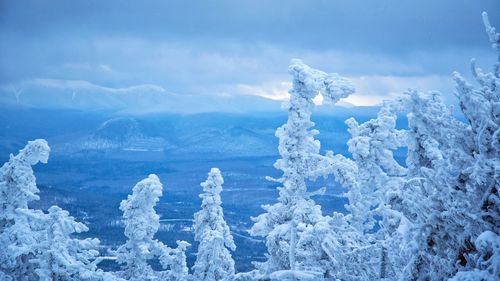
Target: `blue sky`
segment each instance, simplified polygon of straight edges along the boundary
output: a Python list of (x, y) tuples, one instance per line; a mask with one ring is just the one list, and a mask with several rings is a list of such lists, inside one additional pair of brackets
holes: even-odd
[(284, 99), (290, 85), (287, 66), (291, 58), (300, 58), (309, 65), (330, 72), (336, 72), (351, 79), (357, 88), (357, 93), (346, 101), (358, 105), (372, 105), (412, 87), (421, 90), (439, 90), (452, 101), (453, 83), (450, 75), (455, 69), (468, 75), (470, 58), (476, 58), (479, 66), (488, 70), (496, 57), (487, 40), (480, 14), (484, 10), (489, 12), (492, 24), (500, 28), (500, 1), (433, 0), (413, 1), (218, 1), (99, 1), (90, 0), (56, 1), (10, 1), (0, 0), (0, 84), (4, 94), (9, 94), (7, 89), (18, 89), (27, 84), (77, 91), (82, 84), (109, 89), (137, 89), (145, 86), (183, 95), (235, 96), (242, 95), (258, 95), (275, 99)]

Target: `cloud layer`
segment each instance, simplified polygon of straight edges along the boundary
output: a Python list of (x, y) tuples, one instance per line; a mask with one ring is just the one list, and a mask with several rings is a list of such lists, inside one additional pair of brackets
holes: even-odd
[[(98, 91), (109, 89), (129, 89), (141, 85), (153, 85), (167, 92), (189, 95), (206, 95), (217, 97), (256, 95), (272, 99), (286, 99), (289, 84), (287, 66), (291, 58), (300, 58), (312, 66), (328, 72), (335, 72), (350, 78), (359, 91), (346, 101), (358, 105), (372, 105), (410, 88), (441, 91), (453, 103), (451, 72), (455, 70), (468, 74), (470, 58), (475, 57), (483, 68), (489, 67), (495, 56), (489, 47), (480, 16), (481, 11), (489, 10), (492, 23), (500, 27), (500, 4), (497, 0), (479, 1), (375, 1), (289, 1), (285, 2), (253, 1), (150, 1), (132, 2), (92, 1), (3, 1), (0, 8), (0, 82), (4, 89), (18, 89), (34, 81), (57, 81), (68, 84), (75, 89), (100, 84)], [(13, 94), (4, 90), (1, 94)]]

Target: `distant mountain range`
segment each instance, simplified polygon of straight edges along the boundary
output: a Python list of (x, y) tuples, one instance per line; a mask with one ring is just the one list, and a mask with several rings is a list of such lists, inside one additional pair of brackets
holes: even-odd
[[(80, 151), (149, 152), (165, 152), (171, 157), (192, 157), (195, 153), (214, 154), (220, 157), (277, 155), (277, 139), (274, 135), (276, 129), (286, 121), (285, 112), (277, 111), (236, 113), (224, 112), (211, 112), (191, 114), (166, 113), (132, 114), (108, 109), (90, 110), (33, 108), (33, 106), (20, 106), (13, 103), (1, 103), (0, 108), (0, 151), (6, 156), (11, 152), (15, 152), (29, 140), (37, 138), (46, 138), (51, 146), (54, 154), (73, 155)], [(338, 106), (329, 108), (331, 112), (321, 109), (312, 117), (321, 133), (319, 137), (325, 149), (337, 145), (345, 145), (348, 135), (344, 120), (353, 116), (363, 121), (376, 115), (377, 107), (359, 107), (347, 108)]]
[[(123, 88), (106, 87), (94, 84), (87, 81), (77, 80), (35, 79), (22, 83), (17, 86), (8, 86), (0, 87), (0, 104), (14, 106), (25, 106), (35, 108), (58, 109), (93, 110), (104, 110), (128, 114), (169, 113), (176, 113), (189, 114), (207, 112), (219, 112), (242, 113), (276, 111), (280, 110), (281, 101), (269, 99), (254, 95), (233, 95), (179, 94), (170, 92), (159, 86), (148, 84), (139, 85)], [(346, 107), (353, 107), (348, 102), (340, 102), (339, 105)]]

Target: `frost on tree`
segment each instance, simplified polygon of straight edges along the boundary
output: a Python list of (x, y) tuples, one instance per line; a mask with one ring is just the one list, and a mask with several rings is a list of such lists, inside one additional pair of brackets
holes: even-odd
[[(484, 231), (491, 231), (498, 234), (492, 238), (497, 240), (500, 227), (498, 186), (500, 186), (499, 170), (500, 164), (500, 126), (500, 81), (497, 61), (494, 67), (494, 72), (484, 73), (476, 67), (473, 60), (472, 71), (479, 87), (475, 87), (464, 80), (459, 74), (455, 72), (456, 91), (461, 111), (466, 119), (466, 124), (442, 115), (439, 109), (425, 114), (431, 118), (419, 118), (421, 123), (425, 122), (428, 132), (424, 134), (437, 143), (426, 142), (427, 147), (435, 147), (427, 150), (435, 157), (426, 157), (432, 161), (420, 161), (420, 176), (423, 180), (417, 185), (428, 198), (407, 205), (413, 208), (417, 223), (414, 223), (414, 242), (412, 258), (403, 273), (405, 278), (416, 278), (438, 280), (449, 278), (456, 272), (467, 270), (476, 271), (480, 265), (475, 259), (481, 257), (476, 246), (477, 239)], [(483, 13), (483, 19), (490, 39), (496, 51), (499, 52), (499, 36), (489, 24), (486, 13)]]
[(470, 270), (466, 271), (460, 271), (449, 281), (473, 281), (477, 280), (490, 281), (495, 281), (500, 279), (500, 239), (499, 235), (494, 233), (491, 231), (486, 231), (478, 236), (474, 243), (474, 246), (476, 250), (472, 257), (471, 261), (474, 263)]
[[(162, 194), (163, 187), (156, 175), (152, 174), (149, 177), (141, 181), (134, 186), (132, 195), (128, 196), (127, 200), (123, 200), (120, 205), (120, 208), (123, 212), (123, 217), (125, 224), (125, 235), (127, 239), (126, 243), (118, 248), (117, 253), (117, 261), (125, 266), (120, 276), (128, 280), (155, 280), (161, 276), (169, 278), (164, 280), (185, 280), (184, 272), (187, 273), (187, 268), (182, 268), (185, 262), (177, 260), (177, 257), (186, 259), (183, 254), (187, 243), (180, 243), (178, 250), (183, 253), (176, 252), (176, 249), (171, 249), (156, 239), (154, 237), (160, 225), (159, 218), (154, 209), (155, 206)], [(159, 258), (162, 266), (168, 270), (165, 272), (157, 272), (152, 269), (149, 263), (149, 261), (155, 258)], [(174, 267), (177, 272), (171, 272)], [(179, 264), (182, 269), (183, 270), (179, 270)]]
[(36, 250), (31, 246), (40, 243), (42, 238), (40, 229), (31, 221), (31, 216), (42, 216), (43, 212), (33, 210), (28, 208), (28, 203), (39, 199), (38, 195), (39, 191), (36, 185), (36, 180), (31, 166), (37, 164), (38, 162), (47, 163), (49, 157), (50, 149), (46, 141), (42, 139), (27, 142), (29, 143), (16, 156), (10, 155), (10, 160), (0, 168), (0, 249), (0, 268), (6, 275), (11, 276), (13, 280), (27, 280), (35, 278), (34, 266), (30, 261)]
[[(346, 207), (348, 215), (333, 214), (337, 221), (335, 225), (335, 237), (329, 239), (337, 244), (336, 248), (330, 241), (327, 245), (331, 252), (334, 260), (333, 267), (337, 278), (349, 280), (371, 280), (379, 278), (385, 278), (389, 275), (387, 265), (396, 262), (388, 260), (386, 248), (398, 242), (386, 239), (389, 234), (398, 231), (401, 215), (396, 211), (391, 209), (391, 198), (396, 197), (404, 182), (405, 169), (394, 158), (393, 151), (405, 145), (405, 132), (396, 128), (397, 113), (405, 106), (402, 98), (393, 102), (385, 102), (376, 118), (360, 124), (352, 118), (347, 120), (348, 130), (352, 136), (348, 143), (349, 151), (352, 155), (352, 160), (346, 158), (339, 155), (332, 156), (331, 168), (335, 177), (348, 191), (344, 194), (348, 200)], [(360, 263), (364, 263), (363, 268), (356, 265)]]
[(312, 278), (316, 280), (330, 274), (326, 264), (331, 263), (321, 245), (322, 238), (329, 234), (329, 220), (322, 215), (321, 209), (310, 197), (320, 192), (309, 193), (306, 184), (306, 180), (314, 180), (320, 176), (327, 176), (331, 171), (331, 155), (326, 156), (320, 155), (320, 142), (313, 137), (320, 132), (311, 128), (315, 125), (310, 119), (314, 104), (312, 99), (321, 93), (326, 103), (334, 103), (354, 92), (354, 89), (347, 80), (335, 74), (328, 74), (318, 70), (312, 69), (298, 60), (293, 60), (289, 68), (290, 73), (293, 77), (293, 88), (289, 91), (291, 100), (283, 105), (288, 112), (288, 122), (276, 130), (276, 135), (279, 139), (279, 151), (281, 158), (273, 165), (284, 173), (280, 179), (269, 179), (280, 183), (278, 204), (262, 206), (267, 212), (253, 219), (255, 223), (251, 229), (251, 235), (266, 237), (267, 255), (267, 260), (263, 263), (257, 265), (262, 278), (279, 278), (284, 275), (288, 278)]
[(3, 165), (0, 169), (1, 182), (0, 183), (0, 205), (1, 209), (0, 216), (0, 232), (13, 223), (13, 219), (17, 216), (15, 212), (17, 208), (28, 209), (28, 203), (35, 200), (39, 200), (39, 190), (36, 185), (36, 180), (31, 166), (37, 164), (38, 162), (47, 163), (49, 157), (50, 149), (47, 142), (41, 138), (33, 141), (29, 141), (25, 148), (19, 151), (18, 155), (14, 156), (11, 154), (8, 162)]
[(200, 196), (202, 199), (202, 209), (194, 214), (194, 224), (195, 240), (200, 243), (198, 249), (197, 258), (193, 268), (193, 276), (194, 280), (207, 281), (233, 280), (234, 274), (234, 261), (228, 249), (234, 251), (236, 248), (229, 228), (224, 219), (221, 199), (220, 194), (222, 190), (223, 178), (221, 175), (220, 170), (216, 168), (212, 168), (208, 175), (207, 180), (200, 185), (203, 187), (203, 192)]
[(39, 162), (46, 163), (49, 156), (50, 148), (45, 140), (38, 139), (29, 143), (18, 155), (10, 157), (9, 161), (0, 169), (1, 179), (0, 186), (1, 198), (1, 207), (0, 218), (2, 227), (0, 231), (0, 267), (2, 280), (112, 280), (112, 276), (97, 269), (97, 248), (99, 243), (97, 239), (81, 239), (72, 238), (71, 234), (89, 230), (86, 226), (75, 221), (67, 212), (56, 206), (50, 207), (48, 215), (39, 210), (29, 209), (28, 202), (39, 199), (38, 190), (31, 166)]
[[(384, 103), (376, 118), (359, 125), (354, 119), (346, 120), (352, 137), (348, 143), (355, 167), (348, 173), (354, 181), (340, 181), (347, 189), (346, 196), (349, 202), (346, 208), (350, 213), (345, 217), (350, 224), (380, 252), (378, 266), (366, 267), (371, 273), (359, 280), (370, 280), (372, 275), (387, 280), (446, 280), (459, 271), (460, 279), (468, 276), (465, 271), (477, 272), (495, 268), (495, 261), (488, 258), (495, 253), (493, 240), (498, 239), (499, 219), (498, 195), (500, 158), (499, 152), (500, 86), (497, 61), (494, 72), (485, 74), (473, 65), (473, 73), (480, 87), (471, 86), (460, 75), (455, 74), (460, 108), (468, 123), (464, 123), (454, 118), (450, 108), (445, 105), (438, 93), (432, 92), (425, 94), (411, 90), (398, 99)], [(406, 167), (394, 160), (393, 151), (401, 147), (407, 147)], [(336, 259), (347, 273), (357, 268), (356, 263), (345, 262), (345, 256), (338, 252)], [(498, 51), (498, 36), (483, 15), (488, 33), (494, 47)], [(407, 113), (408, 129), (396, 129), (396, 120), (401, 113)], [(339, 171), (350, 165), (349, 160), (333, 164)], [(337, 232), (340, 239), (351, 239), (352, 232)], [(488, 235), (487, 243), (482, 239), (477, 240), (486, 230), (496, 235)], [(364, 249), (366, 240), (361, 239), (358, 249)]]
[(451, 210), (450, 215), (463, 230), (460, 239), (458, 260), (460, 265), (459, 270), (468, 270), (472, 271), (484, 269), (481, 252), (485, 253), (484, 244), (490, 240), (493, 248), (497, 247), (496, 252), (496, 275), (492, 278), (499, 278), (498, 271), (498, 253), (500, 221), (500, 200), (499, 196), (500, 178), (500, 34), (490, 25), (487, 14), (483, 12), (483, 21), (492, 46), (497, 53), (498, 58), (493, 68), (493, 72), (485, 73), (472, 62), (472, 71), (478, 86), (474, 86), (466, 82), (459, 74), (455, 74), (456, 87), (461, 109), (469, 125), (468, 129), (462, 142), (467, 144), (467, 150), (460, 150), (455, 152), (462, 161), (452, 171), (452, 176), (455, 181), (449, 192), (458, 200), (449, 202), (447, 209)]
[(48, 211), (48, 214), (43, 217), (34, 218), (44, 225), (44, 236), (42, 241), (38, 244), (34, 246), (37, 254), (30, 262), (37, 264), (36, 272), (41, 280), (107, 280), (111, 276), (97, 269), (96, 260), (99, 254), (98, 250), (99, 240), (95, 238), (79, 239), (71, 237), (72, 234), (84, 232), (88, 231), (88, 227), (81, 223), (76, 222), (74, 218), (70, 216), (68, 212), (56, 206), (51, 206)]
[(163, 253), (159, 257), (162, 267), (167, 270), (160, 272), (159, 276), (161, 280), (172, 281), (189, 281), (189, 274), (186, 259), (186, 250), (191, 245), (187, 242), (178, 240), (177, 242), (177, 248), (172, 249), (164, 247)]

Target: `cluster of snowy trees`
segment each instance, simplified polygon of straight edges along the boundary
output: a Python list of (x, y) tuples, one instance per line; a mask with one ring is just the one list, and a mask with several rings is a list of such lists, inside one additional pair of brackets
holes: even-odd
[[(222, 190), (223, 179), (219, 170), (214, 167), (210, 172), (206, 181), (201, 184), (204, 193), (199, 196), (203, 199), (202, 209), (195, 214), (195, 239), (200, 245), (192, 275), (190, 275), (186, 260), (186, 249), (191, 245), (184, 241), (177, 241), (177, 248), (171, 248), (154, 238), (160, 225), (159, 217), (154, 208), (162, 195), (163, 187), (158, 177), (152, 174), (135, 185), (131, 195), (119, 205), (123, 213), (127, 242), (111, 252), (113, 256), (100, 256), (98, 238), (79, 239), (71, 234), (88, 231), (87, 227), (70, 216), (68, 212), (57, 206), (50, 207), (47, 213), (29, 208), (29, 202), (39, 199), (35, 178), (31, 167), (39, 162), (46, 163), (49, 157), (50, 148), (45, 140), (38, 139), (30, 142), (15, 156), (11, 155), (10, 160), (0, 168), (0, 281), (29, 280), (57, 281), (74, 280), (97, 280), (108, 281), (129, 280), (133, 281), (148, 280), (182, 281), (195, 280), (234, 280), (234, 262), (229, 251), (236, 248), (228, 226), (224, 220), (220, 194)], [(98, 264), (105, 259), (112, 259), (123, 266), (119, 272), (105, 272), (98, 268)], [(150, 266), (153, 259), (159, 261), (163, 270), (157, 272)]]
[[(456, 118), (437, 92), (423, 93), (411, 89), (396, 100), (384, 102), (376, 118), (360, 124), (353, 118), (346, 120), (351, 136), (348, 145), (351, 158), (329, 151), (322, 155), (311, 117), (314, 105), (313, 100), (320, 93), (326, 102), (334, 103), (354, 92), (354, 88), (345, 78), (313, 69), (297, 60), (293, 60), (289, 70), (293, 78), (293, 86), (284, 108), (288, 113), (287, 123), (277, 129), (280, 157), (274, 166), (283, 172), (279, 179), (267, 178), (280, 184), (278, 201), (274, 204), (263, 206), (265, 212), (254, 219), (250, 234), (265, 238), (267, 248), (266, 261), (255, 264), (255, 270), (236, 274), (231, 254), (236, 248), (230, 229), (224, 220), (221, 198), (223, 179), (219, 170), (214, 167), (201, 185), (203, 189), (201, 210), (194, 215), (195, 240), (199, 243), (196, 261), (190, 272), (186, 263), (187, 241), (177, 241), (177, 248), (171, 248), (154, 238), (159, 226), (159, 218), (154, 209), (162, 194), (162, 184), (154, 174), (136, 184), (131, 195), (120, 204), (125, 225), (126, 243), (114, 251), (112, 257), (100, 256), (98, 239), (78, 239), (72, 234), (87, 231), (87, 227), (55, 205), (46, 211), (29, 209), (29, 202), (39, 199), (32, 165), (47, 161), (50, 149), (45, 140), (32, 141), (0, 169), (0, 280), (177, 280), (181, 281), (280, 280), (451, 280), (455, 281), (500, 280), (500, 86), (500, 36), (490, 24), (485, 12), (483, 18), (490, 41), (499, 56), (492, 72), (484, 72), (472, 63), (472, 73), (478, 85), (469, 84), (460, 74), (455, 73), (456, 93), (463, 118)], [(345, 188), (347, 213), (324, 214), (312, 198), (323, 193), (324, 189), (309, 191), (306, 185), (317, 178), (331, 176)], [(105, 272), (97, 267), (100, 261), (111, 257), (123, 266), (119, 272)], [(395, 160), (394, 150), (407, 149), (405, 164)], [(406, 115), (408, 125), (403, 130), (396, 127), (397, 119)], [(158, 260), (163, 270), (155, 270), (150, 266), (153, 260)]]

